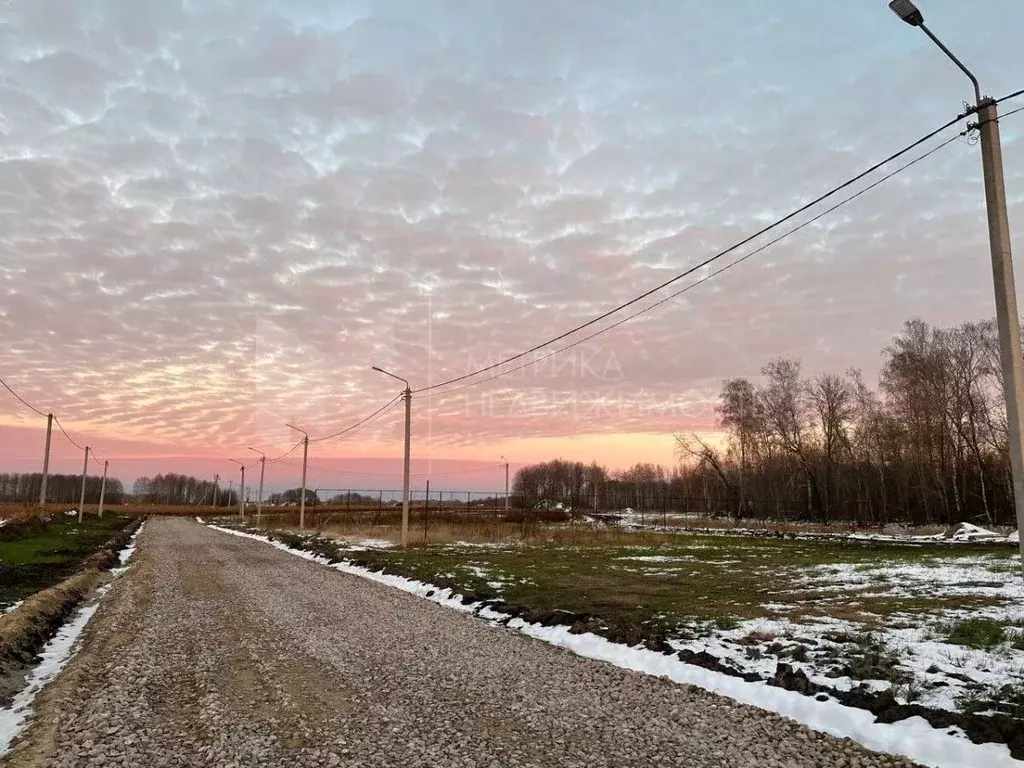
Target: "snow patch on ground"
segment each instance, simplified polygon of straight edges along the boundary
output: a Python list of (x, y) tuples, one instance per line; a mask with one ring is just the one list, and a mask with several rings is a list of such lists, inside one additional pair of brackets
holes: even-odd
[(128, 564), (137, 547), (140, 534), (145, 526), (144, 521), (136, 530), (125, 547), (118, 554), (120, 566), (111, 569), (110, 571), (114, 578), (119, 578), (128, 568)]
[(364, 538), (355, 540), (345, 540), (350, 550), (356, 551), (363, 550), (386, 549), (393, 548), (397, 546), (395, 542), (383, 539)]
[(647, 556), (630, 556), (615, 558), (618, 560), (623, 560), (656, 563), (677, 563), (694, 562), (696, 558), (689, 556), (677, 556), (655, 555)]
[[(839, 737), (849, 737), (873, 750), (909, 757), (916, 762), (936, 768), (1023, 768), (1024, 762), (1012, 759), (1005, 744), (975, 744), (958, 735), (934, 728), (924, 720), (916, 717), (894, 723), (877, 723), (871, 712), (844, 706), (833, 700), (823, 701), (762, 683), (753, 683), (685, 663), (673, 656), (668, 656), (640, 647), (627, 647), (590, 633), (571, 634), (568, 627), (531, 624), (476, 604), (465, 605), (451, 590), (396, 575), (376, 572), (344, 562), (331, 564), (324, 558), (307, 551), (295, 550), (266, 536), (210, 525), (214, 529), (233, 535), (264, 542), (289, 553), (341, 571), (396, 588), (464, 613), (474, 613), (492, 622), (507, 621), (508, 627), (586, 657), (642, 673), (666, 677), (678, 683), (692, 684), (740, 702), (778, 713), (802, 723), (815, 730)], [(772, 623), (761, 620), (761, 627), (770, 628)]]
[(42, 661), (33, 669), (28, 678), (26, 687), (17, 694), (8, 708), (0, 709), (0, 755), (6, 753), (12, 741), (22, 730), (31, 712), (31, 706), (38, 692), (57, 675), (71, 657), (76, 641), (98, 608), (98, 604), (93, 604), (79, 610), (73, 619), (65, 623), (54, 637), (46, 645), (41, 653)]
[(964, 522), (959, 524), (950, 537), (954, 541), (1000, 540), (1005, 540), (1008, 538), (1000, 534), (969, 523)]

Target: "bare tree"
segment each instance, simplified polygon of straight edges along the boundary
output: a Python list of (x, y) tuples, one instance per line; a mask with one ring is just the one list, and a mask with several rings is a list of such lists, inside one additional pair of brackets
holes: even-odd
[(854, 413), (854, 394), (852, 385), (846, 378), (833, 374), (819, 374), (807, 387), (807, 394), (817, 421), (816, 425), (820, 433), (824, 466), (823, 497), (823, 506), (829, 516), (833, 510), (833, 477), (835, 473), (836, 459), (849, 443), (847, 430)]

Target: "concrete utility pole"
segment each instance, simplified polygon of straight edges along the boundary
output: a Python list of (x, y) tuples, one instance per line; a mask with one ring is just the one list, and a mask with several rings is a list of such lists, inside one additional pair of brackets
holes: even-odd
[(248, 449), (261, 455), (261, 471), (258, 497), (257, 514), (256, 520), (258, 526), (261, 520), (262, 501), (264, 485), (265, 468), (266, 458), (264, 453), (251, 447)]
[(404, 549), (408, 546), (409, 500), (411, 450), (411, 408), (412, 392), (408, 380), (373, 365), (372, 369), (404, 383), (405, 387), (402, 396), (405, 401), (405, 427), (404, 450), (403, 509), (402, 515), (401, 544)]
[(303, 464), (300, 503), (299, 525), (300, 530), (304, 529), (304, 516), (306, 496), (307, 469), (309, 437), (307, 432), (290, 424), (285, 425), (302, 434), (303, 434)]
[(81, 489), (80, 502), (78, 512), (78, 522), (81, 523), (83, 519), (85, 494), (86, 492), (86, 483), (90, 449), (87, 445), (84, 450), (85, 456)]
[(44, 507), (46, 503), (48, 475), (51, 442), (53, 419), (53, 414), (47, 414), (47, 429), (46, 434), (43, 465), (39, 507)]
[(214, 497), (213, 506), (216, 508), (219, 504), (219, 474), (215, 474), (214, 479)]
[(244, 520), (245, 514), (245, 465), (242, 461), (231, 459), (232, 462), (238, 464), (241, 469), (241, 480), (239, 506), (239, 514)]
[[(892, 0), (888, 6), (908, 25), (919, 27), (970, 80), (973, 86), (977, 110), (986, 201), (998, 331), (999, 335), (1015, 506), (1018, 530), (1024, 526), (1024, 351), (1022, 347), (1014, 277), (996, 102), (990, 97), (982, 97), (978, 80), (925, 25), (923, 15), (911, 0)], [(1024, 563), (1024, 540), (1020, 545), (1021, 558)]]
[(510, 507), (509, 486), (509, 461), (502, 455), (500, 458), (504, 461), (505, 465), (505, 510), (506, 516), (509, 512)]
[(102, 518), (104, 505), (105, 493), (105, 487), (108, 475), (109, 461), (104, 461), (104, 471), (101, 484), (101, 489), (98, 510), (98, 517)]

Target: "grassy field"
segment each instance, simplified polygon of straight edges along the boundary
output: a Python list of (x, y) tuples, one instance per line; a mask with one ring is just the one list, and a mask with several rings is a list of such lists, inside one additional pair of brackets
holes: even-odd
[(58, 515), (45, 523), (34, 520), (22, 525), (11, 523), (0, 529), (0, 609), (71, 576), (81, 565), (86, 558), (127, 525), (129, 518), (109, 512), (101, 518), (88, 514), (80, 525), (74, 516)]
[[(865, 542), (830, 542), (702, 535), (670, 536), (634, 536), (630, 543), (611, 533), (580, 544), (554, 543), (492, 547), (445, 545), (396, 549), (372, 549), (358, 553), (359, 559), (371, 565), (485, 598), (499, 598), (511, 604), (597, 616), (612, 627), (647, 627), (647, 634), (687, 635), (706, 626), (732, 627), (747, 619), (784, 619), (801, 623), (826, 618), (855, 622), (866, 632), (887, 625), (894, 617), (997, 606), (1008, 601), (1005, 597), (989, 594), (983, 587), (1001, 586), (1005, 572), (1018, 566), (1013, 550), (1005, 548), (958, 550), (935, 546), (907, 547)], [(879, 571), (939, 570), (963, 558), (986, 560), (987, 568), (968, 577), (978, 591), (936, 590), (923, 583), (893, 592), (891, 578)], [(856, 574), (855, 582), (838, 584), (832, 573)]]

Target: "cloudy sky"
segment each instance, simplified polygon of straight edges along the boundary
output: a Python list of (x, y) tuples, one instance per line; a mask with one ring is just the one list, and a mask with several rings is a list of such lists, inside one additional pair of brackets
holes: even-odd
[[(123, 479), (162, 468), (229, 476), (228, 458), (255, 446), (277, 456), (294, 443), (287, 421), (322, 437), (355, 422), (390, 400), (400, 386), (369, 369), (376, 364), (408, 377), (415, 389), (466, 373), (545, 340), (673, 276), (948, 120), (971, 95), (969, 83), (920, 32), (900, 23), (881, 1), (592, 2), (157, 0), (9, 0), (0, 11), (0, 377), (104, 456)], [(672, 432), (713, 429), (712, 400), (723, 377), (755, 374), (775, 354), (801, 357), (808, 372), (859, 367), (873, 380), (881, 348), (911, 315), (946, 324), (993, 314), (979, 150), (963, 138), (838, 212), (737, 267), (605, 335), (511, 375), (445, 394), (447, 387), (414, 398), (414, 438), (418, 472), (452, 472), (449, 486), (492, 487), (501, 453), (517, 463), (560, 455), (622, 467), (636, 460), (672, 462)], [(1023, 8), (1018, 0), (922, 1), (927, 20), (997, 97), (1024, 87)], [(392, 485), (401, 449), (401, 410), (396, 409), (346, 439), (313, 444), (319, 483)], [(41, 419), (4, 394), (0, 399), (0, 469), (37, 470), (42, 447)], [(1016, 253), (1024, 256), (1024, 116), (1022, 112), (1002, 124)], [(55, 441), (57, 469), (71, 471), (79, 453), (63, 439)], [(295, 474), (289, 457), (274, 472)]]

